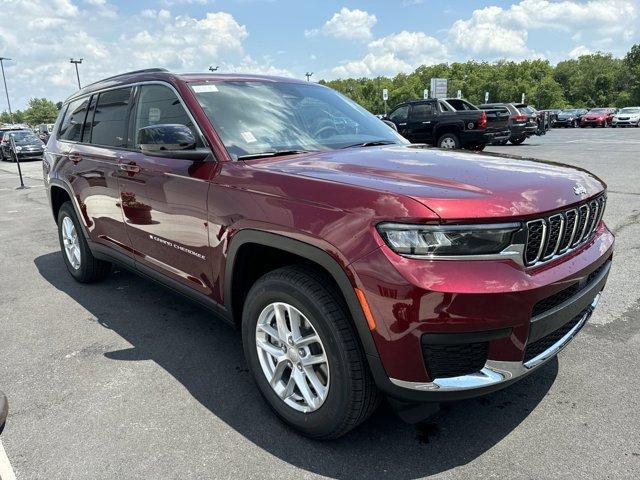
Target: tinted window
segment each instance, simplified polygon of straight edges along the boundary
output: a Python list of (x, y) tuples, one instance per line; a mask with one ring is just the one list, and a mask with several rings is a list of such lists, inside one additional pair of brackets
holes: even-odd
[(87, 97), (70, 102), (60, 127), (59, 134), (59, 138), (63, 140), (74, 141), (81, 141), (82, 127), (85, 119), (89, 98)]
[(466, 101), (461, 99), (448, 99), (447, 102), (450, 105), (455, 109), (459, 111), (462, 110), (477, 110), (477, 108), (473, 105)]
[(393, 111), (389, 116), (389, 120), (396, 122), (405, 122), (407, 119), (409, 110), (409, 106), (402, 106)]
[(131, 97), (132, 87), (107, 91), (99, 94), (92, 124), (91, 143), (99, 145), (119, 147), (126, 147), (125, 135), (126, 127), (126, 120)]
[(421, 104), (413, 105), (411, 112), (411, 117), (412, 121), (422, 121), (430, 119), (433, 115), (433, 104), (428, 103), (426, 104)]
[(134, 135), (136, 148), (138, 146), (137, 137), (137, 133), (141, 128), (153, 125), (169, 124), (174, 125), (185, 125), (191, 130), (195, 138), (199, 140), (199, 135), (195, 126), (188, 115), (174, 91), (167, 87), (162, 85), (146, 85), (141, 87), (137, 102), (134, 126)]

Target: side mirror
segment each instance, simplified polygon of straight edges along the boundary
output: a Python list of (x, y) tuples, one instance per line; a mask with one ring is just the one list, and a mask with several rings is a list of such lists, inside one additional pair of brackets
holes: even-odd
[(389, 120), (383, 117), (382, 122), (386, 124), (391, 128), (397, 132), (398, 130), (396, 124)]
[(210, 152), (208, 149), (198, 149), (196, 138), (191, 129), (184, 125), (180, 124), (159, 124), (140, 128), (137, 133), (137, 144), (142, 152), (150, 155), (198, 161), (206, 159)]

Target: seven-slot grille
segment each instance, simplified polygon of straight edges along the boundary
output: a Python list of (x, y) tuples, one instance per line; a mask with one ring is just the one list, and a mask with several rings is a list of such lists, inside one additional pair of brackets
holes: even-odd
[(527, 231), (527, 240), (524, 253), (525, 265), (530, 266), (547, 261), (557, 255), (563, 254), (585, 242), (590, 238), (599, 224), (605, 209), (606, 199), (604, 194), (575, 208), (566, 210), (548, 217), (532, 220), (526, 223)]

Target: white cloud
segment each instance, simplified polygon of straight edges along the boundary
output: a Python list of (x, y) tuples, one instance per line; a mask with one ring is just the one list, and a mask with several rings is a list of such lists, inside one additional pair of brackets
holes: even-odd
[(362, 40), (369, 40), (372, 36), (371, 28), (376, 24), (377, 20), (376, 16), (365, 11), (357, 9), (351, 10), (343, 6), (340, 11), (334, 14), (320, 29), (305, 30), (305, 36), (312, 37), (321, 34), (335, 38)]
[(368, 44), (368, 53), (360, 60), (348, 61), (334, 68), (332, 74), (339, 77), (347, 76), (393, 75), (402, 72), (410, 72), (420, 65), (438, 63), (447, 60), (447, 49), (440, 41), (421, 32), (402, 31), (402, 32), (377, 39)]
[(628, 41), (638, 33), (638, 9), (635, 0), (593, 0), (581, 2), (570, 0), (557, 1), (541, 0), (523, 0), (505, 9), (497, 6), (490, 6), (475, 10), (470, 18), (455, 21), (448, 32), (451, 43), (459, 52), (488, 56), (508, 56), (512, 58), (520, 58), (541, 56), (527, 45), (529, 30), (554, 30), (573, 34), (577, 31), (588, 31), (591, 42), (600, 42), (618, 38)]
[[(220, 65), (220, 72), (254, 72), (291, 76), (288, 71), (273, 65), (270, 61), (253, 59), (246, 51), (244, 43), (249, 34), (248, 29), (227, 12), (210, 12), (200, 17), (185, 15), (174, 16), (170, 11), (146, 9), (134, 16), (122, 15), (106, 0), (85, 0), (74, 3), (70, 0), (23, 0), (19, 2), (3, 3), (2, 16), (13, 21), (0, 23), (0, 54), (12, 57), (13, 61), (4, 63), (13, 108), (25, 108), (29, 97), (44, 97), (61, 101), (76, 90), (75, 70), (68, 57), (84, 58), (84, 62), (79, 66), (82, 85), (125, 71), (160, 66), (176, 71), (205, 71), (210, 64)], [(4, 102), (0, 101), (0, 110), (4, 110)], [(18, 30), (12, 25), (21, 25)]]
[(570, 51), (568, 55), (571, 58), (577, 58), (583, 55), (588, 55), (592, 53), (592, 51), (585, 46), (583, 45), (579, 45)]

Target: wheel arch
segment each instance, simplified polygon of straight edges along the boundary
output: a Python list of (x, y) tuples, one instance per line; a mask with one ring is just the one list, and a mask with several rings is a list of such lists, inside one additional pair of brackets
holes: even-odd
[(244, 299), (242, 291), (237, 289), (238, 285), (244, 285), (239, 280), (243, 263), (242, 257), (244, 248), (254, 245), (299, 258), (302, 262), (311, 264), (329, 276), (333, 281), (344, 301), (352, 319), (362, 346), (370, 362), (372, 357), (378, 358), (378, 352), (363, 311), (347, 273), (334, 257), (325, 251), (306, 242), (281, 235), (252, 229), (246, 229), (238, 232), (232, 237), (228, 251), (224, 277), (224, 305), (234, 322), (238, 323), (242, 313), (241, 303)]

